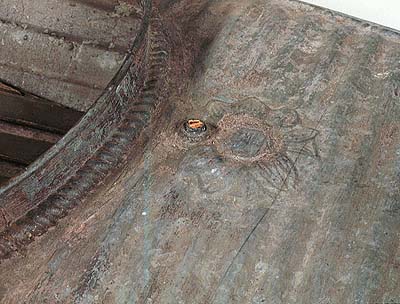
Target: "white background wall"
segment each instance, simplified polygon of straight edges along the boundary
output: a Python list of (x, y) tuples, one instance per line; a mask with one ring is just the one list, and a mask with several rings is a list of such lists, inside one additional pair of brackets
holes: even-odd
[(360, 18), (393, 28), (400, 30), (400, 0), (302, 0), (305, 2), (328, 8)]

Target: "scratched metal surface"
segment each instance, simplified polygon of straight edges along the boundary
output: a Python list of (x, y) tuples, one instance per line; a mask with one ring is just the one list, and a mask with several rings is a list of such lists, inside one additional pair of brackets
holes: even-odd
[[(203, 39), (200, 56), (189, 56), (196, 64), (191, 77), (169, 87), (172, 91), (163, 113), (153, 125), (150, 141), (143, 155), (131, 160), (122, 170), (55, 228), (28, 247), (26, 251), (0, 265), (2, 303), (341, 303), (400, 303), (400, 92), (400, 37), (390, 32), (291, 1), (264, 1), (237, 2), (229, 1), (210, 2), (196, 18), (198, 27), (213, 19), (224, 20), (212, 39)], [(189, 140), (181, 130), (182, 122), (191, 116), (200, 118), (207, 122), (209, 134), (197, 141)]]

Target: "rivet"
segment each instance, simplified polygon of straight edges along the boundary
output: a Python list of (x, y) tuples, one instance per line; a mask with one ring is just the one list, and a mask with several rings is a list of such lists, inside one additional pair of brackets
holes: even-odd
[(185, 122), (184, 127), (185, 131), (189, 134), (194, 135), (199, 135), (203, 133), (207, 130), (207, 128), (206, 124), (202, 121), (198, 119), (190, 119)]

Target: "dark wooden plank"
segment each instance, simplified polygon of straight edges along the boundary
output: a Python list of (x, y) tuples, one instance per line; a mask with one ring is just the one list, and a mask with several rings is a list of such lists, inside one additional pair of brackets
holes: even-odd
[(9, 180), (23, 172), (25, 170), (26, 166), (0, 159), (0, 187), (3, 186), (8, 183)]
[(12, 162), (7, 161), (3, 160), (0, 159), (0, 176), (2, 176), (6, 178), (10, 178), (15, 176), (23, 172), (25, 168), (25, 166)]
[(84, 113), (60, 105), (56, 103), (34, 96), (24, 92), (17, 94), (13, 92), (2, 90), (0, 93), (0, 120), (33, 127), (38, 129), (64, 134), (77, 123)]
[(47, 131), (40, 130), (28, 127), (0, 121), (0, 132), (14, 135), (19, 137), (42, 141), (54, 144), (61, 139), (62, 135), (52, 133)]
[(41, 155), (54, 144), (47, 142), (30, 138), (26, 138), (12, 134), (4, 133), (0, 131), (0, 158), (11, 161), (21, 164), (28, 165), (38, 158)]
[(11, 178), (5, 177), (0, 175), (0, 187), (4, 186), (10, 179)]

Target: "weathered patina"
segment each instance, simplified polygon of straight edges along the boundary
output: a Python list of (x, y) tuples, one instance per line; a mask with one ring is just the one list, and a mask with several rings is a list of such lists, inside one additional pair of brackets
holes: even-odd
[[(141, 26), (132, 53), (106, 93), (70, 133), (18, 180), (0, 193), (0, 202), (4, 215), (2, 236), (1, 293), (3, 303), (356, 303), (395, 303), (400, 301), (400, 97), (400, 39), (397, 33), (293, 1), (262, 0), (246, 1), (200, 1), (180, 1), (142, 2)], [(187, 132), (187, 120), (198, 120), (207, 126), (196, 136)], [(35, 240), (18, 239), (26, 221), (40, 228), (30, 232)], [(55, 205), (63, 215), (51, 213)], [(55, 222), (40, 222), (53, 217)]]

